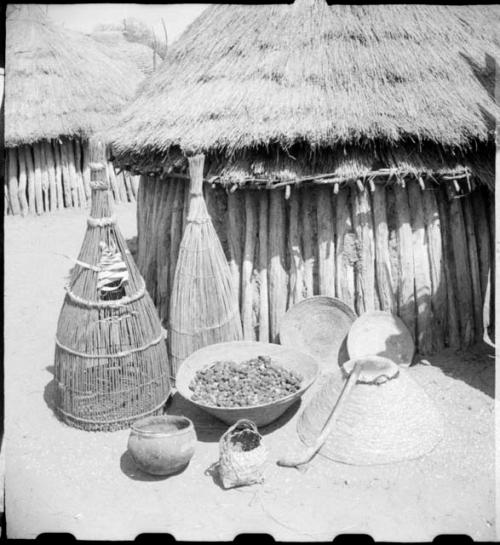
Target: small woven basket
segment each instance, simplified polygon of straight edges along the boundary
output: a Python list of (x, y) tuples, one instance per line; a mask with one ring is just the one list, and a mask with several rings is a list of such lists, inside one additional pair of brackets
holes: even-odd
[(262, 442), (262, 437), (259, 433), (256, 425), (252, 421), (242, 419), (229, 428), (221, 438), (219, 444), (220, 451), (219, 466), (219, 474), (223, 485), (225, 489), (241, 486), (255, 484), (263, 482), (268, 453), (267, 449)]

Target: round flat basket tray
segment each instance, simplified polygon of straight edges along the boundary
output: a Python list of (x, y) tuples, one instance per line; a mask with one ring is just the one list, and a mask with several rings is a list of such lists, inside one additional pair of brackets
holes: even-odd
[[(319, 367), (316, 361), (309, 355), (275, 344), (251, 341), (234, 341), (206, 346), (198, 350), (185, 359), (178, 370), (176, 378), (176, 387), (181, 396), (210, 414), (231, 425), (242, 419), (252, 420), (258, 427), (268, 425), (278, 418), (295, 402), (299, 399), (315, 380), (319, 372)], [(221, 360), (231, 360), (237, 364), (259, 356), (269, 356), (273, 364), (294, 372), (302, 378), (300, 389), (296, 392), (273, 402), (255, 406), (243, 407), (219, 407), (207, 405), (191, 399), (193, 393), (188, 387), (197, 372), (208, 367)]]
[(332, 366), (337, 366), (348, 359), (346, 343), (347, 335), (356, 318), (356, 314), (348, 305), (336, 298), (325, 296), (315, 296), (301, 301), (289, 309), (282, 321), (280, 327), (280, 341), (282, 345), (311, 355), (317, 360), (323, 370), (331, 370)]
[(347, 337), (347, 347), (350, 359), (355, 359), (375, 355), (388, 358), (401, 366), (407, 366), (411, 364), (415, 349), (414, 341), (410, 332), (400, 318), (388, 312), (382, 311), (372, 311), (364, 314), (354, 321)]

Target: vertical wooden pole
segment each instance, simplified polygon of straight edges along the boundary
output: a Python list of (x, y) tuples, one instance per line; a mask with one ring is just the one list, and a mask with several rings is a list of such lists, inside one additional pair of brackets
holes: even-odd
[(389, 252), (389, 234), (387, 216), (386, 193), (385, 187), (380, 184), (375, 184), (375, 189), (372, 195), (374, 225), (375, 229), (375, 269), (377, 290), (381, 309), (393, 313), (397, 313), (397, 305), (395, 295), (393, 289), (393, 281), (391, 273), (391, 264)]
[(29, 211), (29, 207), (26, 194), (27, 185), (27, 181), (26, 164), (23, 150), (21, 146), (16, 148), (19, 171), (19, 186), (18, 191), (21, 213), (24, 217)]
[(160, 215), (160, 211), (163, 204), (161, 195), (164, 185), (162, 180), (157, 177), (152, 177), (150, 183), (152, 186), (152, 200), (149, 206), (150, 208), (149, 239), (145, 267), (145, 279), (147, 288), (155, 304), (158, 302), (158, 287), (157, 282), (158, 256), (156, 250), (157, 244), (157, 237), (159, 236), (158, 225), (158, 219)]
[(49, 181), (47, 166), (47, 162), (45, 154), (45, 149), (44, 142), (42, 141), (38, 144), (40, 147), (41, 169), (43, 198), (44, 208), (46, 212), (50, 211)]
[(270, 209), (269, 213), (273, 223), (273, 228), (269, 230), (269, 278), (268, 276), (269, 285), (270, 334), (271, 342), (278, 342), (280, 323), (286, 311), (287, 299), (287, 293), (286, 238), (286, 221), (284, 191), (280, 189), (274, 189), (270, 191)]
[(21, 212), (21, 207), (19, 202), (18, 191), (19, 184), (18, 181), (18, 175), (17, 154), (15, 148), (8, 148), (8, 179), (10, 207), (14, 215), (19, 215)]
[(173, 281), (169, 276), (170, 265), (169, 261), (170, 255), (170, 231), (172, 208), (172, 198), (175, 188), (171, 181), (162, 181), (162, 199), (160, 209), (160, 216), (158, 222), (158, 235), (156, 250), (158, 256), (157, 261), (157, 293), (159, 301), (158, 309), (161, 321), (166, 325), (168, 324), (169, 302)]
[(475, 227), (476, 220), (474, 216), (472, 205), (472, 197), (469, 195), (460, 200), (462, 205), (466, 232), (471, 278), (473, 309), (474, 315), (475, 337), (476, 342), (481, 342), (483, 337), (483, 317), (482, 300), (479, 258), (478, 245), (476, 240)]
[(89, 168), (90, 159), (89, 155), (90, 151), (89, 144), (88, 140), (79, 140), (80, 151), (82, 166), (82, 174), (86, 198), (88, 201), (91, 197), (90, 180), (90, 166)]
[(62, 175), (63, 183), (64, 199), (64, 203), (66, 208), (70, 208), (74, 206), (71, 185), (70, 174), (67, 155), (66, 151), (65, 146), (63, 142), (59, 142), (56, 146), (58, 154), (57, 160), (60, 160), (61, 166)]
[(66, 157), (69, 176), (71, 193), (72, 202), (74, 207), (81, 207), (85, 204), (80, 200), (81, 195), (79, 191), (75, 165), (73, 148), (71, 139), (63, 143), (63, 147)]
[(431, 307), (433, 316), (432, 333), (434, 351), (439, 353), (444, 347), (446, 334), (448, 327), (447, 290), (447, 283), (444, 269), (442, 243), (442, 232), (440, 218), (434, 190), (427, 189), (423, 191), (423, 204), (424, 220), (426, 232), (428, 254), (430, 267), (431, 289)]
[(54, 169), (54, 176), (56, 184), (56, 188), (57, 208), (64, 208), (64, 195), (62, 173), (61, 159), (58, 150), (58, 144), (54, 140), (50, 146), (50, 155), (52, 158)]
[(111, 189), (116, 203), (122, 202), (121, 196), (113, 166), (111, 162), (107, 161), (106, 165), (108, 178), (110, 182)]
[(316, 246), (314, 239), (315, 226), (314, 223), (315, 215), (313, 193), (313, 188), (303, 188), (301, 198), (301, 230), (300, 228), (302, 247), (302, 253), (304, 257), (304, 297), (312, 297), (317, 290), (315, 290), (315, 283), (317, 286), (316, 260), (315, 250)]
[(396, 203), (397, 229), (398, 231), (398, 246), (400, 273), (399, 278), (400, 285), (398, 290), (399, 302), (398, 300), (399, 315), (416, 341), (416, 310), (414, 288), (414, 270), (413, 243), (407, 192), (398, 182), (394, 186), (394, 192)]
[(35, 198), (36, 208), (37, 214), (42, 214), (44, 210), (43, 205), (42, 168), (43, 170), (40, 144), (36, 142), (33, 146), (34, 155), (35, 189)]
[(4, 207), (5, 207), (4, 211), (4, 215), (12, 215), (12, 212), (10, 207), (10, 203), (8, 195), (8, 186), (4, 181), (4, 187), (3, 185), (4, 193)]
[(355, 293), (356, 309), (359, 315), (366, 311), (371, 311), (380, 308), (376, 295), (375, 286), (374, 240), (372, 216), (368, 190), (364, 189), (363, 191), (353, 188), (351, 195), (353, 199), (352, 205), (353, 209), (352, 221), (354, 230), (356, 234), (356, 239), (357, 259), (355, 273)]
[(416, 325), (417, 339), (417, 345), (419, 353), (423, 355), (429, 354), (433, 352), (432, 342), (433, 320), (431, 305), (431, 279), (425, 228), (422, 191), (419, 184), (416, 180), (412, 180), (407, 184), (408, 192), (408, 198), (413, 234), (413, 255), (415, 286), (417, 317)]
[(138, 189), (137, 210), (137, 229), (138, 233), (137, 237), (137, 250), (136, 263), (142, 275), (144, 275), (144, 270), (143, 266), (144, 260), (143, 256), (147, 250), (147, 238), (146, 221), (147, 209), (146, 205), (147, 195), (147, 180), (146, 176), (141, 176)]
[(291, 192), (289, 200), (289, 235), (288, 239), (290, 256), (289, 287), (288, 307), (292, 306), (304, 298), (304, 263), (300, 239), (301, 223), (299, 218), (300, 200), (300, 191), (295, 186)]
[(439, 212), (442, 237), (444, 271), (446, 282), (447, 310), (447, 323), (448, 327), (447, 338), (447, 343), (450, 348), (459, 349), (461, 344), (458, 314), (458, 306), (459, 304), (457, 294), (458, 289), (455, 271), (455, 261), (454, 257), (449, 212), (448, 200), (445, 189), (440, 186), (440, 191), (436, 196)]
[(131, 181), (134, 192), (134, 196), (137, 198), (139, 184), (140, 176), (135, 175), (131, 175)]
[[(489, 290), (489, 308), (490, 324), (496, 332), (495, 323), (497, 303), (496, 295), (497, 291), (496, 284), (496, 258), (500, 257), (499, 250), (499, 241), (497, 231), (499, 223), (496, 219), (496, 211), (498, 203), (497, 201), (499, 193), (497, 190), (492, 194), (488, 189), (484, 192), (488, 194), (487, 205), (491, 237), (491, 268)], [(500, 182), (500, 136), (497, 125), (497, 144), (496, 177), (496, 182)], [(497, 92), (500, 87), (499, 81), (500, 77), (497, 63)], [(500, 388), (500, 380), (498, 385)], [(492, 340), (495, 344), (495, 339)]]
[(269, 191), (261, 191), (259, 195), (259, 252), (259, 333), (258, 341), (262, 342), (269, 342), (269, 308), (268, 277), (268, 205)]
[(474, 339), (474, 320), (473, 299), (467, 240), (465, 225), (460, 199), (456, 199), (456, 194), (454, 189), (450, 183), (444, 183), (448, 198), (450, 232), (454, 258), (457, 286), (458, 316), (459, 316), (460, 332), (463, 348), (470, 346)]
[[(490, 232), (488, 224), (488, 212), (481, 188), (474, 191), (471, 196), (473, 212), (473, 222), (475, 225), (475, 236), (478, 249), (478, 254), (480, 278), (482, 315), (483, 328), (487, 328), (491, 325), (489, 311), (485, 312), (485, 309), (490, 309), (490, 301), (486, 301), (486, 295), (491, 273), (491, 262), (492, 258)], [(481, 331), (482, 337), (485, 331)]]
[(336, 296), (344, 302), (354, 309), (354, 270), (353, 265), (356, 258), (355, 237), (352, 227), (352, 221), (350, 205), (351, 200), (350, 195), (351, 190), (348, 186), (340, 189), (337, 195), (336, 212)]
[[(184, 190), (183, 186), (184, 182), (180, 180), (175, 180), (175, 190), (172, 205), (171, 226), (170, 230), (171, 236), (170, 259), (170, 270), (169, 277), (173, 283), (178, 256), (179, 252), (179, 248), (183, 232), (182, 228), (184, 201)], [(189, 195), (189, 190), (187, 192)]]
[(110, 175), (114, 181), (114, 184), (117, 190), (118, 197), (120, 202), (127, 202), (127, 197), (123, 180), (123, 177), (117, 176), (112, 162), (108, 161)]
[(28, 205), (30, 214), (36, 214), (35, 183), (34, 168), (34, 164), (32, 152), (32, 147), (28, 145), (24, 145), (21, 153), (23, 153), (26, 166), (27, 177), (28, 187)]
[(131, 185), (130, 179), (127, 172), (126, 171), (122, 171), (121, 176), (123, 177), (125, 189), (127, 194), (128, 201), (131, 202), (135, 201), (135, 197)]
[[(490, 323), (493, 327), (493, 329), (496, 333), (495, 322), (496, 313), (494, 309), (499, 308), (500, 298), (497, 302), (496, 277), (496, 258), (500, 256), (497, 250), (500, 232), (500, 229), (496, 221), (496, 210), (500, 210), (500, 200), (498, 188), (500, 187), (500, 120), (497, 114), (495, 137), (496, 145), (495, 168), (495, 190), (491, 196), (491, 201), (489, 202), (490, 222), (493, 229), (492, 239), (493, 249), (491, 257), (491, 264), (492, 264), (489, 284), (491, 293), (489, 309), (490, 311)], [(500, 70), (498, 58), (494, 60), (495, 72), (495, 101), (497, 106), (500, 105)], [(499, 374), (496, 372), (496, 380), (495, 384), (497, 393), (500, 388), (500, 381)], [(499, 346), (495, 335), (492, 339), (489, 335), (490, 331), (486, 331), (489, 337), (496, 346)], [(497, 531), (500, 527), (500, 525), (497, 521)]]
[(256, 201), (253, 191), (248, 190), (244, 192), (245, 202), (245, 242), (242, 269), (242, 310), (243, 338), (246, 340), (256, 340), (255, 330), (254, 330), (252, 317), (253, 311), (253, 287), (252, 276), (254, 265), (254, 260), (256, 240)]
[(82, 158), (81, 139), (76, 139), (72, 141), (73, 156), (74, 154), (75, 171), (77, 183), (77, 192), (79, 196), (79, 200), (81, 204), (81, 206), (85, 206), (87, 203), (87, 196), (83, 174), (82, 167)]
[(335, 297), (335, 228), (334, 213), (335, 199), (331, 187), (317, 188), (316, 197), (317, 225), (318, 239), (318, 269), (319, 293), (326, 296)]
[(47, 173), (49, 189), (49, 209), (52, 211), (56, 210), (58, 206), (58, 199), (56, 185), (56, 176), (54, 160), (52, 149), (50, 142), (47, 141), (43, 142), (45, 164)]
[(239, 303), (240, 313), (243, 314), (241, 291), (241, 284), (240, 273), (242, 262), (243, 232), (242, 226), (243, 224), (242, 219), (244, 216), (244, 209), (242, 203), (243, 191), (236, 191), (228, 194), (227, 207), (227, 222), (228, 242), (230, 257), (229, 264), (232, 276), (234, 289)]

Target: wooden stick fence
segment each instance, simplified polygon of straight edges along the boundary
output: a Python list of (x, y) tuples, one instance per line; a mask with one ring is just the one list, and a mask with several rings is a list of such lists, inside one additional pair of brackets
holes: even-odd
[[(63, 208), (86, 207), (90, 202), (90, 175), (88, 142), (77, 139), (73, 140), (55, 141), (50, 142), (46, 141), (10, 148), (6, 152), (6, 160), (4, 186), (5, 214), (12, 215), (42, 214)], [(138, 186), (138, 177), (125, 172), (116, 173), (112, 163), (108, 161), (107, 166), (114, 203), (136, 201)]]
[[(382, 309), (394, 312), (402, 318), (414, 336), (421, 353), (431, 353), (446, 347), (465, 348), (481, 337), (493, 257), (492, 220), (493, 197), (489, 190), (478, 186), (469, 194), (462, 186), (458, 195), (453, 184), (420, 184), (416, 178), (402, 186), (397, 184), (366, 186), (362, 191), (355, 185), (341, 187), (336, 194), (329, 185), (310, 188), (292, 188), (287, 200), (284, 189), (227, 192), (219, 186), (204, 185), (204, 189), (214, 223), (230, 266), (238, 295), (245, 339), (278, 341), (279, 324), (287, 308), (305, 297), (320, 294), (335, 296), (349, 304), (358, 314), (369, 309)], [(154, 177), (141, 177), (138, 204), (138, 266), (155, 298), (160, 317), (165, 325), (168, 318), (168, 302), (185, 215), (188, 185), (184, 179), (166, 180)]]

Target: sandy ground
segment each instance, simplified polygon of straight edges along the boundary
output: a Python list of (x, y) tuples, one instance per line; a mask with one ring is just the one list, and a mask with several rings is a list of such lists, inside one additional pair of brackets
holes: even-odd
[[(270, 533), (276, 540), (299, 541), (327, 540), (341, 533), (365, 533), (380, 541), (429, 541), (439, 534), (469, 534), (475, 541), (495, 540), (494, 360), (483, 346), (463, 355), (448, 351), (428, 360), (430, 365), (418, 364), (408, 371), (422, 385), (442, 413), (446, 427), (446, 436), (433, 452), (421, 459), (387, 466), (357, 467), (331, 462), (317, 455), (305, 473), (269, 465), (265, 484), (224, 491), (211, 474), (210, 467), (218, 458), (218, 440), (226, 426), (199, 412), (175, 396), (168, 412), (185, 414), (195, 420), (198, 437), (196, 452), (185, 472), (168, 478), (152, 478), (137, 470), (126, 451), (128, 430), (109, 433), (91, 433), (73, 429), (60, 422), (53, 413), (52, 380), (54, 337), (70, 262), (56, 253), (77, 256), (84, 235), (86, 210), (61, 212), (38, 218), (5, 218), (5, 352), (6, 462), (5, 493), (8, 538), (34, 538), (42, 532), (70, 532), (78, 539), (129, 540), (144, 532), (169, 533), (181, 540), (230, 540), (244, 532)], [(283, 452), (283, 445), (298, 445), (294, 427), (301, 409), (295, 406), (269, 429), (262, 430), (272, 460)], [(126, 239), (136, 236), (135, 205), (129, 204), (117, 207), (118, 222)]]

